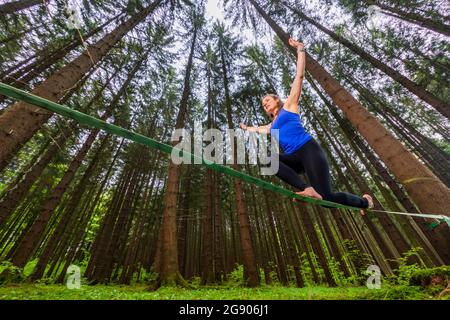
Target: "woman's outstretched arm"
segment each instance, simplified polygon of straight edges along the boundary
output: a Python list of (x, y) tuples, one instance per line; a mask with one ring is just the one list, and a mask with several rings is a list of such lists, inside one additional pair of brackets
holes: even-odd
[(251, 132), (266, 133), (270, 133), (270, 130), (272, 123), (266, 125), (255, 127), (250, 127), (246, 125), (241, 123), (240, 126), (243, 130), (246, 130)]
[(304, 44), (291, 38), (289, 40), (289, 44), (293, 47), (297, 49), (297, 61), (296, 74), (293, 82), (291, 88), (290, 94), (285, 103), (284, 108), (292, 112), (298, 112), (298, 102), (300, 98), (302, 90), (303, 81), (305, 73), (306, 57), (304, 48)]

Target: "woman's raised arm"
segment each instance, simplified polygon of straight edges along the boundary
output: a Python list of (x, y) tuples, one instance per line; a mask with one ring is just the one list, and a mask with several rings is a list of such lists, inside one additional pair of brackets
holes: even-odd
[(289, 40), (289, 44), (293, 47), (297, 49), (297, 61), (296, 74), (293, 82), (291, 88), (290, 94), (285, 103), (284, 108), (292, 112), (298, 112), (298, 102), (300, 98), (302, 90), (303, 81), (305, 73), (306, 57), (304, 46), (304, 44), (291, 38)]

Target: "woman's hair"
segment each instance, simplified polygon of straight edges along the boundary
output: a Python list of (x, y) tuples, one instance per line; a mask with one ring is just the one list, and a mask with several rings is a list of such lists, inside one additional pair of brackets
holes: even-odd
[[(278, 101), (278, 106), (277, 104), (278, 109), (281, 109), (283, 106), (283, 102), (278, 95), (274, 94), (267, 94), (261, 98), (261, 104), (266, 97), (270, 97)], [(271, 119), (275, 118), (273, 114), (268, 114)]]

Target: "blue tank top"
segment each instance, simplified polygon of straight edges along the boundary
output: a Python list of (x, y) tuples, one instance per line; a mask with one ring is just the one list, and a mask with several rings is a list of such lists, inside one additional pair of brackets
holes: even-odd
[[(281, 108), (276, 119), (272, 124), (271, 129), (270, 128), (271, 133), (279, 143), (285, 154), (290, 154), (296, 151), (307, 142), (313, 138), (305, 130), (302, 124), (300, 119), (300, 115), (296, 113), (288, 111), (283, 108)], [(278, 129), (278, 135), (277, 133), (274, 129)]]

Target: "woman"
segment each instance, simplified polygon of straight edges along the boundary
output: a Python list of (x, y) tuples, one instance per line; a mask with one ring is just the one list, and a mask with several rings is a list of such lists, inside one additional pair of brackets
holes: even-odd
[[(243, 124), (240, 125), (242, 129), (256, 132), (273, 134), (285, 153), (279, 155), (279, 169), (276, 175), (281, 179), (299, 190), (297, 194), (360, 208), (373, 208), (373, 202), (370, 195), (365, 194), (361, 197), (345, 192), (332, 192), (330, 175), (328, 163), (324, 152), (319, 145), (303, 128), (298, 110), (298, 103), (301, 93), (305, 69), (305, 53), (304, 44), (291, 38), (288, 43), (297, 50), (297, 68), (296, 75), (291, 87), (290, 95), (283, 104), (278, 96), (270, 94), (265, 96), (262, 100), (262, 105), (265, 111), (273, 120), (270, 124), (258, 127), (249, 127)], [(311, 184), (307, 184), (298, 176), (300, 172), (305, 172)]]

